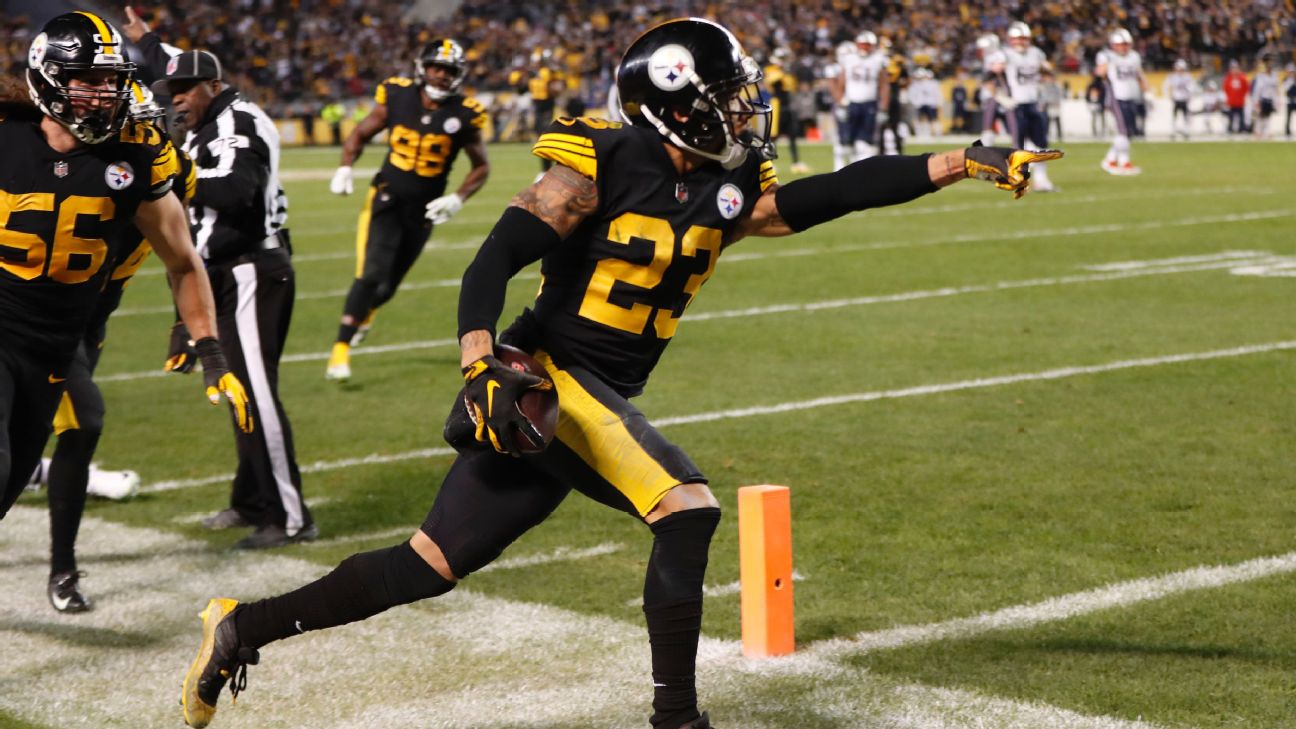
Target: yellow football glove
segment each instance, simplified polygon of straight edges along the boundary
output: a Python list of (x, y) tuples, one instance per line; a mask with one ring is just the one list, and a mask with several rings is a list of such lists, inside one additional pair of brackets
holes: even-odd
[(198, 362), (197, 353), (191, 340), (187, 329), (182, 321), (178, 321), (172, 326), (167, 360), (164, 364), (164, 371), (187, 374), (193, 370)]
[(996, 147), (984, 147), (978, 142), (965, 150), (965, 167), (968, 177), (992, 182), (997, 188), (1013, 192), (1015, 199), (1019, 199), (1028, 189), (1030, 176), (1029, 165), (1033, 163), (1044, 162), (1061, 158), (1064, 153), (1058, 150), (1046, 150), (1034, 151)]
[(522, 453), (516, 439), (518, 432), (534, 443), (544, 442), (539, 432), (520, 410), (517, 402), (528, 389), (545, 391), (553, 388), (553, 382), (513, 368), (490, 354), (475, 361), (462, 369), (465, 382), (462, 398), (472, 423), (475, 427), (474, 438), (478, 443), (489, 443), (497, 452), (517, 456)]
[(254, 420), (250, 411), (247, 393), (239, 379), (229, 370), (218, 342), (214, 337), (206, 337), (195, 342), (194, 347), (203, 365), (206, 394), (212, 404), (219, 404), (222, 394), (228, 400), (239, 429), (246, 434), (254, 431)]

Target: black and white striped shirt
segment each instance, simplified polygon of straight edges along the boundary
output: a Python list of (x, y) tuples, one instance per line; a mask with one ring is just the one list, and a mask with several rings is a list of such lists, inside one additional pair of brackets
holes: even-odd
[(278, 233), (287, 220), (287, 199), (278, 178), (280, 152), (278, 131), (268, 116), (255, 104), (241, 98), (233, 88), (226, 88), (216, 96), (196, 128), (187, 134), (182, 147), (193, 159), (197, 168), (197, 190), (190, 202), (190, 215), (195, 246), (202, 257), (212, 263), (223, 262), (278, 245)]

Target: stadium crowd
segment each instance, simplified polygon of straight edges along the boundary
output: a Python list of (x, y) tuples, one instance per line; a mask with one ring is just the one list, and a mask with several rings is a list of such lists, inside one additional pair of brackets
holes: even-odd
[[(644, 28), (669, 17), (696, 15), (723, 18), (753, 54), (766, 59), (775, 47), (789, 48), (798, 65), (798, 74), (810, 79), (831, 58), (833, 46), (866, 28), (888, 38), (918, 66), (932, 70), (938, 78), (953, 78), (960, 68), (975, 68), (976, 38), (986, 32), (1003, 32), (1013, 20), (1025, 20), (1034, 30), (1034, 41), (1062, 73), (1088, 73), (1111, 28), (1128, 27), (1149, 69), (1169, 69), (1177, 58), (1209, 73), (1222, 72), (1233, 59), (1249, 70), (1258, 58), (1268, 58), (1277, 69), (1296, 59), (1296, 5), (1290, 0), (1261, 0), (1097, 3), (1085, 0), (1026, 3), (1015, 0), (881, 0), (864, 4), (842, 0), (677, 0), (653, 4), (632, 0), (536, 0), (525, 3), (465, 0), (451, 17), (428, 23), (402, 21), (411, 3), (367, 3), (356, 0), (242, 0), (224, 5), (186, 0), (162, 0), (142, 8), (146, 18), (163, 36), (209, 49), (223, 59), (236, 85), (277, 117), (314, 114), (331, 101), (351, 101), (365, 97), (388, 75), (407, 72), (407, 60), (428, 39), (446, 34), (462, 41), (471, 62), (470, 83), (477, 93), (523, 90), (527, 79), (541, 67), (549, 67), (562, 82), (560, 94), (601, 106), (620, 52)], [(0, 39), (11, 73), (23, 66), (30, 31), (25, 17), (0, 19)]]

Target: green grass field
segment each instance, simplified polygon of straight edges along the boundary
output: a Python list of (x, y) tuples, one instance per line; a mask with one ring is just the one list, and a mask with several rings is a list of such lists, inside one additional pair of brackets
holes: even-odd
[[(789, 239), (748, 239), (727, 251), (637, 404), (706, 471), (726, 514), (712, 548), (699, 690), (720, 729), (842, 729), (858, 727), (1296, 727), (1296, 459), (1296, 181), (1296, 145), (1136, 144), (1142, 177), (1110, 177), (1098, 168), (1104, 145), (1076, 144), (1049, 171), (1063, 192), (1014, 200), (984, 184), (966, 182), (903, 207), (854, 215)], [(84, 586), (100, 607), (86, 616), (57, 616), (44, 602), (43, 494), (25, 496), (0, 533), (0, 637), (0, 727), (179, 726), (175, 688), (196, 646), (201, 595), (253, 598), (293, 588), (354, 552), (393, 543), (421, 523), (451, 458), (439, 454), (441, 423), (459, 383), (455, 317), (458, 278), (502, 208), (538, 169), (522, 145), (492, 146), (492, 179), (434, 239), (353, 359), (354, 379), (342, 387), (323, 380), (324, 362), (353, 271), (354, 221), (364, 197), (327, 194), (336, 149), (285, 152), (299, 296), (280, 381), (306, 483), (323, 541), (266, 555), (227, 552), (242, 533), (202, 531), (195, 517), (223, 506), (235, 458), (225, 412), (204, 403), (200, 376), (146, 377), (164, 360), (171, 312), (159, 264), (150, 261), (113, 319), (99, 372), (109, 412), (98, 460), (142, 473), (147, 492), (129, 503), (91, 502), (83, 532)], [(651, 536), (638, 522), (573, 494), (555, 515), (504, 554), (536, 561), (474, 575), (450, 598), (266, 649), (237, 708), (223, 702), (215, 726), (645, 727), (650, 689), (638, 599)], [(738, 657), (737, 541), (736, 488), (765, 482), (792, 487), (799, 653), (793, 658), (751, 663)], [(533, 267), (510, 285), (506, 318), (526, 303), (538, 286)], [(827, 170), (828, 148), (810, 147), (807, 161)], [(372, 147), (359, 166), (377, 166), (381, 153)], [(345, 464), (369, 456), (394, 456), (385, 463)]]

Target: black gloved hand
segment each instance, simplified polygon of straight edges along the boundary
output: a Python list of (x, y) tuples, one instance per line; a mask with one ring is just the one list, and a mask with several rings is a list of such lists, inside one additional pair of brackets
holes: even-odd
[(188, 330), (182, 321), (176, 321), (171, 329), (168, 353), (164, 366), (164, 371), (186, 374), (192, 371), (198, 363), (198, 355), (190, 339)]
[(1014, 199), (1020, 198), (1028, 188), (1030, 176), (1029, 165), (1036, 162), (1044, 162), (1061, 158), (1064, 154), (1058, 150), (1033, 151), (999, 147), (983, 147), (979, 141), (965, 150), (965, 167), (968, 177), (993, 182), (999, 189), (1014, 192)]
[(254, 428), (254, 421), (249, 408), (249, 400), (243, 385), (235, 375), (229, 370), (218, 341), (213, 337), (204, 337), (193, 344), (203, 365), (204, 379), (208, 399), (214, 405), (219, 403), (223, 394), (228, 400), (239, 428), (246, 433), (251, 433)]
[[(519, 400), (528, 389), (548, 390), (553, 387), (552, 382), (511, 368), (492, 355), (487, 355), (473, 362), (462, 370), (466, 385), (462, 393), (463, 406), (475, 427), (473, 437), (478, 443), (488, 443), (498, 452), (517, 456), (521, 454), (516, 438), (519, 431), (534, 443), (540, 443), (543, 439), (532, 423), (525, 417), (518, 406)], [(455, 420), (459, 410), (456, 404), (447, 423), (446, 432), (448, 441), (454, 434), (451, 429), (460, 430), (462, 426), (456, 426)]]

